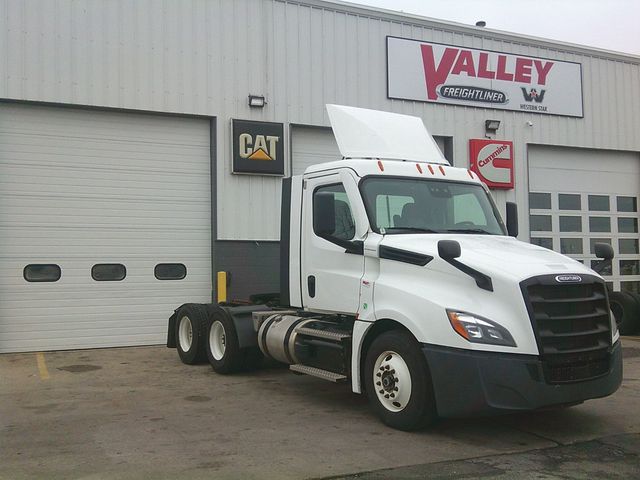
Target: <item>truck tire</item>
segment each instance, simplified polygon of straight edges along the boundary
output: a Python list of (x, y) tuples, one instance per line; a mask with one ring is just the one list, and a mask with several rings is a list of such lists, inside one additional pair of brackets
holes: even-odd
[(437, 417), (435, 400), (429, 368), (418, 343), (412, 335), (405, 331), (396, 330), (383, 333), (373, 341), (366, 355), (364, 372), (365, 378), (365, 389), (371, 406), (385, 424), (397, 429), (407, 431), (422, 429), (434, 422)]
[(176, 328), (175, 330), (176, 346), (181, 361), (186, 364), (196, 364), (206, 361), (206, 334), (210, 322), (208, 311), (204, 305), (198, 304), (185, 304), (179, 308), (176, 314)]
[(637, 332), (640, 325), (640, 305), (636, 298), (631, 294), (627, 292), (613, 292), (609, 294), (609, 300), (612, 313), (613, 313), (621, 335), (631, 335)]
[(210, 312), (211, 321), (208, 327), (207, 334), (207, 342), (206, 355), (214, 371), (221, 374), (229, 374), (244, 370), (248, 370), (256, 367), (262, 358), (262, 354), (257, 347), (241, 349), (239, 347), (237, 333), (233, 320), (221, 309), (213, 308)]

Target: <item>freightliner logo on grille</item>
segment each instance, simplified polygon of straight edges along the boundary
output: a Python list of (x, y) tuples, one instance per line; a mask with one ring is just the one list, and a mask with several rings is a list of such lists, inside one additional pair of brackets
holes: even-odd
[(562, 283), (578, 283), (582, 281), (582, 277), (578, 275), (559, 275), (555, 277), (555, 281)]

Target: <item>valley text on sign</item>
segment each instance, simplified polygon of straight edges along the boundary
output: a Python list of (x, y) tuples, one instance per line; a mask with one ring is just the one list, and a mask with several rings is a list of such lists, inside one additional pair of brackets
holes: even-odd
[(577, 63), (519, 55), (391, 37), (387, 37), (388, 98), (401, 99), (548, 114), (583, 117), (581, 65)]
[(284, 175), (284, 158), (283, 123), (240, 120), (233, 119), (232, 123), (233, 141), (233, 173), (242, 173)]

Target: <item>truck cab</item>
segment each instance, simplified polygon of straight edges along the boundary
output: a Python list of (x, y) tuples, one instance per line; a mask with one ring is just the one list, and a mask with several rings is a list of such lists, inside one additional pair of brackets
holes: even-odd
[[(382, 421), (394, 427), (409, 430), (430, 424), (436, 417), (452, 417), (526, 410), (575, 403), (612, 394), (621, 384), (622, 366), (619, 335), (610, 310), (604, 280), (594, 271), (566, 256), (517, 240), (517, 215), (513, 204), (507, 206), (508, 221), (505, 225), (487, 187), (469, 170), (449, 166), (419, 118), (329, 104), (328, 112), (343, 159), (309, 167), (304, 174), (283, 181), (281, 233), (281, 290), (278, 308), (253, 312), (253, 336), (263, 354), (290, 364), (294, 371), (334, 381), (350, 381), (353, 393), (365, 392)], [(223, 331), (247, 329), (228, 312), (231, 322)], [(613, 252), (601, 245), (601, 257), (610, 261)], [(220, 346), (220, 336), (209, 336), (208, 344)]]

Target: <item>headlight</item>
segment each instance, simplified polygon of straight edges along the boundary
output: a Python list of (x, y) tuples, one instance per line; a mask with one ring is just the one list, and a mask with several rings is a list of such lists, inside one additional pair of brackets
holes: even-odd
[(515, 347), (517, 346), (513, 338), (507, 329), (487, 319), (465, 312), (447, 310), (447, 314), (452, 327), (457, 333), (470, 342)]

